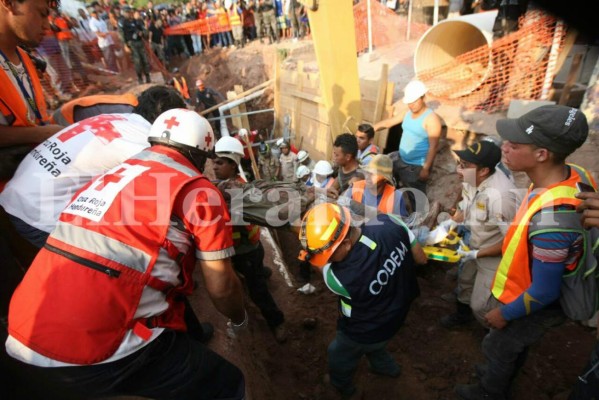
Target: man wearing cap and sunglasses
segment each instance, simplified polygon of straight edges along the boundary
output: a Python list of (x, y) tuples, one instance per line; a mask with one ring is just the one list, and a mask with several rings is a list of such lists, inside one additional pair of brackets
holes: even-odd
[(403, 324), (412, 302), (420, 294), (416, 276), (416, 264), (426, 264), (427, 258), (411, 232), (399, 218), (390, 214), (384, 214), (360, 226), (353, 226), (349, 208), (329, 203), (322, 203), (309, 210), (303, 219), (299, 237), (305, 251), (303, 255), (313, 266), (323, 269), (323, 277), (329, 289), (339, 296), (339, 316), (336, 336), (328, 348), (328, 364), (331, 384), (346, 398), (356, 393), (353, 377), (361, 357), (365, 355), (368, 359), (371, 371), (376, 374), (392, 377), (400, 376), (401, 368), (386, 349), (387, 344)]
[(457, 223), (461, 223), (467, 234), (463, 235), (464, 241), (458, 252), (462, 257), (458, 277), (456, 312), (441, 318), (441, 324), (446, 328), (451, 328), (473, 321), (473, 314), (483, 325), (485, 313), (498, 304), (488, 289), (500, 261), (502, 244), (508, 225), (514, 217), (521, 200), (518, 190), (512, 181), (501, 171), (495, 168), (501, 159), (501, 149), (491, 141), (481, 140), (462, 150), (454, 151), (459, 158), (457, 173), (462, 182), (462, 197), (458, 205), (458, 210), (452, 219)]
[(486, 363), (477, 369), (481, 382), (471, 385), (456, 385), (456, 392), (462, 399), (504, 399), (508, 396), (511, 382), (524, 362), (528, 347), (539, 341), (548, 329), (563, 322), (566, 317), (559, 301), (563, 277), (576, 271), (584, 261), (583, 257), (587, 253), (588, 237), (575, 210), (582, 201), (575, 197), (577, 183), (581, 182), (596, 186), (587, 171), (578, 166), (565, 163), (565, 159), (585, 142), (588, 134), (588, 126), (586, 116), (577, 109), (565, 106), (550, 105), (537, 108), (516, 119), (505, 119), (497, 121), (497, 131), (505, 141), (502, 147), (504, 164), (513, 171), (525, 171), (532, 183), (525, 198), (508, 230), (503, 243), (502, 258), (491, 286), (491, 292), (501, 305), (485, 314), (485, 321), (491, 329), (483, 340), (482, 349)]

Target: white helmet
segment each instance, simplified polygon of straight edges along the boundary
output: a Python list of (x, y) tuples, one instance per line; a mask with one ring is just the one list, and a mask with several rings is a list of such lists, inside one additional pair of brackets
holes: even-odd
[(230, 136), (224, 136), (220, 139), (219, 139), (215, 145), (214, 149), (216, 153), (232, 153), (237, 154), (243, 156), (244, 152), (243, 146), (240, 141)]
[(300, 162), (304, 162), (309, 156), (307, 152), (303, 150), (300, 150), (297, 154), (298, 161)]
[(315, 165), (313, 171), (316, 174), (320, 175), (327, 176), (333, 173), (333, 170), (331, 164), (327, 161), (323, 160), (319, 160)]
[(412, 103), (420, 98), (427, 93), (428, 89), (422, 81), (417, 80), (413, 80), (408, 83), (405, 88), (404, 91), (403, 103), (408, 104)]
[(180, 150), (198, 152), (205, 156), (211, 156), (215, 141), (212, 128), (207, 120), (194, 111), (183, 109), (171, 109), (158, 116), (152, 125), (148, 139), (150, 143), (158, 143), (172, 146)]
[(297, 168), (296, 173), (296, 177), (297, 179), (301, 179), (306, 176), (310, 174), (310, 170), (307, 166), (301, 165)]
[(248, 130), (244, 128), (242, 128), (238, 131), (238, 135), (241, 137), (248, 136)]
[(276, 146), (279, 147), (283, 144), (284, 140), (284, 138), (279, 138), (276, 142)]

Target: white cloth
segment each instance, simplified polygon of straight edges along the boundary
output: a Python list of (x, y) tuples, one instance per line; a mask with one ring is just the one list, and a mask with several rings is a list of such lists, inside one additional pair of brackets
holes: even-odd
[(0, 203), (8, 213), (45, 232), (52, 232), (60, 213), (78, 190), (95, 176), (101, 174), (149, 146), (147, 139), (151, 127), (150, 123), (137, 114), (104, 114), (99, 116), (86, 119), (62, 130), (39, 145), (24, 158), (14, 175), (0, 195)]
[(97, 33), (109, 33), (107, 25), (105, 21), (92, 17), (89, 21), (89, 26), (92, 32), (96, 33), (98, 37), (98, 46), (102, 49), (114, 44), (114, 42), (110, 34), (104, 37), (100, 37)]

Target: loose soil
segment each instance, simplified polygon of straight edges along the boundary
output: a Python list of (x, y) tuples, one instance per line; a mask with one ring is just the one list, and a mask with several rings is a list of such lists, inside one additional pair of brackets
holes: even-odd
[[(327, 370), (327, 346), (334, 336), (338, 314), (335, 296), (328, 291), (318, 273), (314, 272), (311, 282), (316, 288), (316, 293), (305, 295), (298, 291), (298, 239), (290, 232), (280, 230), (272, 233), (279, 245), (272, 246), (269, 241), (263, 240), (266, 250), (265, 262), (274, 272), (268, 283), (273, 296), (285, 314), (288, 339), (284, 344), (277, 343), (258, 310), (246, 296), (250, 322), (248, 329), (235, 341), (225, 335), (226, 319), (215, 310), (207, 296), (199, 274), (195, 277), (200, 285), (191, 300), (201, 320), (213, 322), (216, 334), (208, 346), (242, 369), (246, 378), (248, 398), (257, 400), (300, 399), (304, 400), (337, 399), (339, 395), (324, 381)], [(429, 400), (456, 399), (452, 389), (456, 383), (476, 382), (473, 365), (483, 360), (479, 344), (487, 331), (475, 322), (455, 330), (445, 330), (438, 322), (441, 317), (454, 311), (454, 304), (441, 300), (441, 295), (452, 291), (456, 285), (455, 279), (447, 272), (455, 266), (432, 261), (417, 272), (422, 295), (414, 302), (405, 324), (389, 345), (389, 350), (402, 366), (402, 375), (395, 379), (370, 374), (363, 359), (354, 378), (359, 391), (355, 399), (390, 399)], [(513, 387), (512, 398), (516, 400), (564, 400), (586, 362), (595, 341), (595, 329), (573, 322), (568, 322), (546, 334), (541, 342), (531, 347), (528, 358)], [(191, 59), (177, 62), (190, 85), (198, 78), (224, 94), (235, 85), (242, 85), (245, 91), (273, 77), (272, 67), (275, 55), (288, 55), (285, 66), (291, 68), (301, 59), (306, 69), (317, 68), (309, 41), (296, 43), (284, 42), (277, 47), (252, 43), (242, 49), (213, 49)], [(448, 132), (442, 143), (429, 186), (429, 198), (440, 202), (445, 210), (453, 207), (460, 189), (454, 170), (455, 163), (451, 149), (466, 141), (465, 132)], [(412, 77), (410, 53), (403, 50), (414, 48), (414, 41), (386, 49), (377, 49), (380, 59), (371, 65), (360, 60), (360, 75), (366, 76), (377, 69), (375, 63), (389, 62), (392, 80), (403, 86)], [(589, 169), (598, 178), (599, 159), (596, 155), (598, 138), (593, 137), (571, 159)], [(252, 129), (272, 129), (272, 114), (260, 114), (249, 118)], [(131, 75), (120, 76), (120, 84), (111, 90), (140, 92), (148, 85), (135, 86)], [(267, 90), (263, 96), (247, 105), (249, 111), (272, 107), (272, 90)], [(307, 317), (316, 320), (315, 327), (304, 324)], [(523, 187), (526, 179), (518, 179)]]

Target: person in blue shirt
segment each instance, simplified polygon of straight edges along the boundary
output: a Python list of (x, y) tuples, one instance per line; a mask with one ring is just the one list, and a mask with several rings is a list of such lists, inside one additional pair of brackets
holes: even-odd
[(357, 392), (352, 379), (362, 355), (367, 357), (372, 373), (397, 378), (401, 372), (401, 367), (386, 349), (387, 343), (400, 329), (409, 311), (411, 303), (420, 293), (416, 275), (416, 264), (426, 264), (426, 256), (411, 232), (398, 217), (391, 214), (384, 214), (360, 226), (353, 225), (349, 208), (329, 203), (322, 203), (309, 210), (303, 218), (299, 237), (305, 250), (303, 256), (313, 267), (322, 268), (324, 280), (330, 290), (338, 296), (340, 316), (338, 320), (336, 336), (328, 347), (328, 363), (330, 382), (345, 398)]

